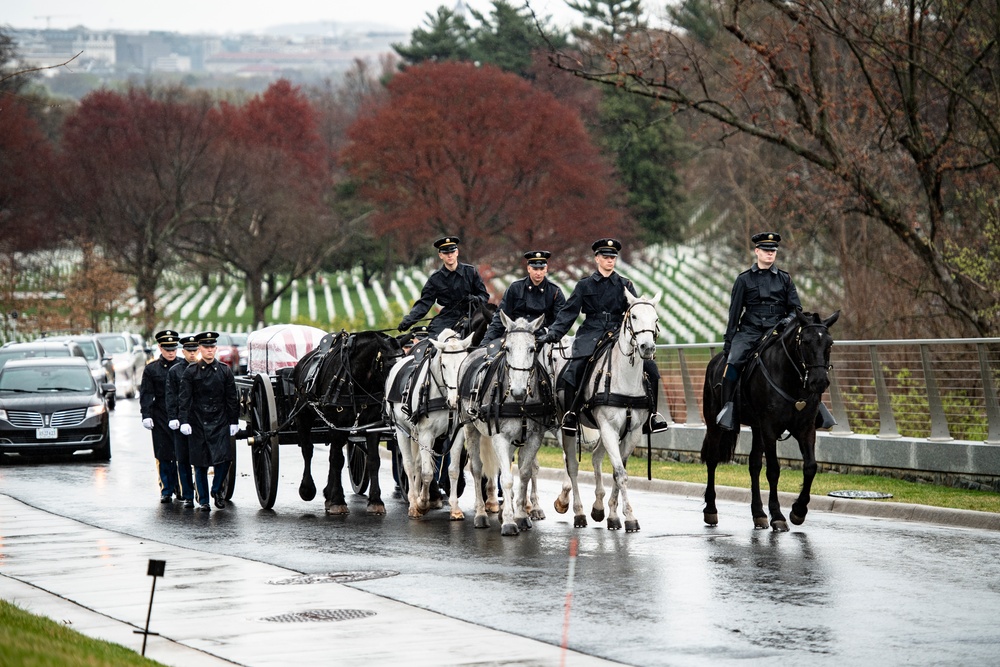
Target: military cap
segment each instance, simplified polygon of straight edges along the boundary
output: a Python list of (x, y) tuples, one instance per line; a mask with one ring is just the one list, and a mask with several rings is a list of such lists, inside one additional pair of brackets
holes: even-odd
[(531, 251), (525, 252), (523, 256), (527, 260), (528, 266), (540, 268), (546, 266), (548, 258), (551, 256), (551, 252), (542, 250), (543, 251)]
[(164, 330), (154, 334), (154, 338), (160, 347), (165, 350), (175, 350), (178, 348), (179, 340), (179, 335), (176, 331), (170, 330)]
[(751, 241), (755, 244), (755, 247), (767, 250), (776, 250), (781, 240), (780, 234), (776, 232), (764, 232), (755, 234), (751, 237)]
[(419, 325), (411, 328), (409, 332), (412, 337), (425, 337), (429, 335), (428, 325)]
[(448, 236), (437, 240), (433, 245), (440, 251), (438, 252), (448, 253), (456, 250), (460, 242), (460, 238), (456, 236)]
[(208, 347), (213, 347), (217, 345), (219, 334), (216, 332), (203, 332), (198, 334), (194, 337), (199, 346)]
[(198, 342), (193, 334), (189, 336), (181, 337), (179, 341), (184, 350), (191, 351), (196, 351), (198, 348)]
[(611, 238), (603, 238), (593, 243), (592, 248), (596, 255), (614, 256), (618, 256), (619, 252), (622, 248), (622, 244), (619, 240)]

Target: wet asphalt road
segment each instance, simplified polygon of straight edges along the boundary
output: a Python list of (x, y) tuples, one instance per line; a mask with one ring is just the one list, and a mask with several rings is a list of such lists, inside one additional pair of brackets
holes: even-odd
[[(326, 517), (320, 500), (302, 502), (296, 493), (302, 464), (295, 446), (283, 446), (277, 504), (271, 512), (260, 509), (253, 486), (246, 446), (240, 444), (237, 487), (230, 508), (205, 515), (173, 505), (160, 505), (149, 436), (140, 423), (137, 400), (121, 400), (112, 416), (112, 461), (107, 465), (74, 460), (0, 466), (0, 491), (35, 507), (99, 527), (162, 542), (253, 559), (310, 574), (381, 571), (386, 575), (349, 585), (475, 623), (559, 644), (563, 636), (570, 540), (579, 538), (569, 630), (571, 648), (633, 665), (730, 665), (765, 660), (809, 665), (880, 664), (999, 664), (1000, 542), (999, 533), (812, 512), (804, 525), (784, 534), (753, 530), (748, 506), (721, 503), (719, 528), (703, 526), (700, 501), (649, 492), (632, 492), (632, 502), (642, 529), (639, 533), (612, 532), (593, 522), (587, 529), (573, 529), (571, 519), (552, 510), (557, 484), (541, 481), (542, 506), (548, 518), (516, 538), (501, 538), (496, 518), (488, 531), (473, 529), (471, 492), (461, 498), (467, 521), (449, 522), (446, 509), (433, 512), (420, 521), (408, 520), (402, 500), (387, 499), (387, 516), (367, 517), (364, 498), (350, 495), (351, 517)], [(318, 487), (327, 468), (325, 448), (317, 451), (313, 466)], [(483, 647), (484, 659), (503, 662), (503, 646)], [(383, 465), (383, 488), (392, 489), (391, 476)], [(592, 503), (592, 486), (584, 485), (584, 505)]]

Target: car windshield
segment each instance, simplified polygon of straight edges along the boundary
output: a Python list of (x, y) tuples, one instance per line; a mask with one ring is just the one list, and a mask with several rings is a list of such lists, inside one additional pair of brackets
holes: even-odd
[(90, 361), (98, 360), (99, 358), (96, 343), (86, 340), (77, 341), (77, 344), (82, 350), (86, 359)]
[(231, 339), (233, 344), (239, 346), (246, 346), (248, 334), (236, 334), (230, 334)]
[(94, 383), (88, 368), (74, 367), (25, 367), (21, 368), (5, 368), (0, 375), (0, 392), (19, 393), (90, 392), (94, 391)]
[(16, 359), (39, 357), (51, 357), (70, 356), (70, 352), (68, 347), (56, 347), (49, 349), (19, 349), (15, 348), (7, 349), (0, 349), (0, 368), (9, 360)]
[(128, 352), (123, 336), (111, 336), (109, 337), (100, 339), (107, 352), (111, 354), (116, 354)]
[(231, 340), (230, 335), (226, 333), (220, 333), (217, 340), (217, 344), (221, 346), (225, 346), (234, 345), (234, 344)]

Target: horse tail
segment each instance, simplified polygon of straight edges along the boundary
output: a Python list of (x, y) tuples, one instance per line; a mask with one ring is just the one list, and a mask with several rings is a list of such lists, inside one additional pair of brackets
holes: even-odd
[(482, 475), (487, 479), (495, 478), (500, 469), (500, 463), (496, 455), (491, 439), (480, 434), (480, 457), (482, 464)]

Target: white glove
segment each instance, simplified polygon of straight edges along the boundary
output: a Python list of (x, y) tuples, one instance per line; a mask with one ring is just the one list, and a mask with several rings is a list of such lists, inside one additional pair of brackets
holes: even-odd
[(146, 418), (142, 420), (142, 426), (148, 430), (152, 430), (153, 428), (153, 420), (150, 418)]
[(170, 420), (168, 423), (168, 428), (171, 430), (176, 430), (178, 429), (180, 425), (179, 421), (175, 419), (176, 420)]
[(187, 436), (191, 435), (192, 431), (190, 424), (180, 424), (180, 430), (181, 434)]
[(236, 435), (237, 431), (238, 433), (239, 428), (238, 424), (232, 424), (229, 428), (229, 432), (231, 437)]

